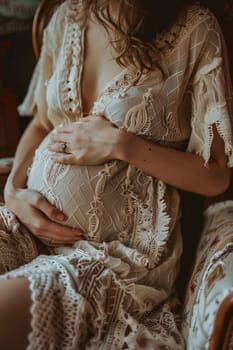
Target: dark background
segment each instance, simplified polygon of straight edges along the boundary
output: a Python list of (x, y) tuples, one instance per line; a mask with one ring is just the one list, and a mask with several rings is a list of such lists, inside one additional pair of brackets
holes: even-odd
[[(14, 17), (9, 17), (1, 13), (2, 6), (0, 2), (0, 157), (4, 157), (13, 156), (20, 136), (31, 118), (25, 117), (19, 117), (17, 111), (17, 107), (22, 101), (26, 93), (36, 61), (33, 52), (31, 34), (32, 19), (35, 11), (31, 9), (30, 13), (26, 13), (27, 7), (21, 7), (21, 13), (15, 12), (10, 14)], [(8, 1), (6, 6), (10, 6), (6, 9), (10, 12), (13, 1)], [(25, 9), (25, 15), (23, 12)]]

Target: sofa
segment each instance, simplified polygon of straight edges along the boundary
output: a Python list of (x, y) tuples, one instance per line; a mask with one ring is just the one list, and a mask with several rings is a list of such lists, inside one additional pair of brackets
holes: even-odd
[[(203, 210), (202, 215), (198, 219), (195, 225), (190, 219), (191, 215), (187, 215), (183, 214), (183, 229), (184, 251), (181, 263), (181, 270), (178, 285), (182, 302), (181, 323), (181, 328), (187, 344), (187, 350), (233, 350), (233, 231), (233, 180), (231, 185), (226, 193), (212, 202), (203, 208), (205, 200), (199, 201), (199, 212), (201, 207)], [(196, 208), (191, 204), (192, 200), (189, 203), (189, 210), (194, 212)], [(190, 229), (190, 223), (195, 226)], [(188, 203), (186, 197), (184, 202)]]

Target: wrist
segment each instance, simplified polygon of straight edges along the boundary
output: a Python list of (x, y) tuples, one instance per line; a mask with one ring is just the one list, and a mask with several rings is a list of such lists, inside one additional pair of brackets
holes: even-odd
[(6, 184), (4, 188), (4, 198), (6, 202), (12, 195), (16, 190), (16, 187), (10, 178), (8, 177)]
[(24, 181), (20, 181), (20, 178), (16, 176), (13, 176), (12, 172), (8, 177), (4, 190), (4, 196), (5, 198), (9, 197), (16, 192), (21, 189), (25, 187), (25, 183)]
[(116, 144), (114, 151), (114, 159), (116, 159), (129, 162), (130, 154), (130, 152), (133, 146), (133, 142), (135, 137), (135, 135), (123, 129), (116, 129), (118, 130)]

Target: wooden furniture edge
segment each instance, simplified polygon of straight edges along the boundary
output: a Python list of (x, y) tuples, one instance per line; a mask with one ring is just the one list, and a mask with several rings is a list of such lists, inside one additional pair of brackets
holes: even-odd
[(226, 296), (220, 305), (215, 318), (214, 326), (210, 342), (209, 350), (225, 350), (229, 349), (229, 345), (232, 337), (233, 331), (233, 292), (232, 292)]
[(32, 25), (32, 39), (33, 49), (37, 60), (39, 57), (42, 44), (42, 35), (43, 31), (47, 24), (56, 6), (60, 5), (65, 0), (54, 0), (50, 1), (46, 0), (42, 0), (38, 6), (36, 11), (34, 17)]

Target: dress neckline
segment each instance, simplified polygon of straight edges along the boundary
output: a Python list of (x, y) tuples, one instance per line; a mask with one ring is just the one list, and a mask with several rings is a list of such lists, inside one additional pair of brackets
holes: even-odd
[(81, 32), (80, 48), (79, 55), (79, 61), (81, 62), (78, 74), (78, 96), (80, 108), (82, 116), (83, 117), (91, 114), (95, 105), (101, 98), (105, 93), (117, 88), (117, 86), (121, 87), (122, 83), (121, 83), (123, 79), (125, 82), (125, 77), (129, 75), (134, 76), (138, 76), (138, 72), (133, 71), (130, 67), (130, 69), (126, 67), (124, 68), (118, 73), (114, 75), (107, 82), (100, 90), (97, 95), (96, 99), (94, 100), (92, 105), (89, 111), (85, 111), (83, 107), (83, 95), (82, 84), (84, 67), (85, 53), (86, 36), (88, 24), (88, 16), (84, 16), (86, 17), (84, 22), (82, 28), (80, 28)]

